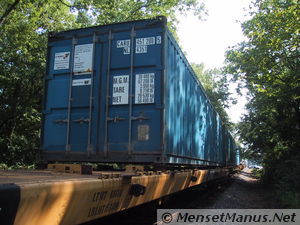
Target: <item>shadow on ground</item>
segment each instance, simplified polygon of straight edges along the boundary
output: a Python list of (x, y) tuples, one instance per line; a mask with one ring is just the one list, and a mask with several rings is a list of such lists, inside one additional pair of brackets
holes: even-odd
[(251, 170), (246, 169), (217, 184), (204, 185), (197, 188), (192, 188), (186, 191), (174, 194), (164, 199), (163, 204), (159, 205), (157, 201), (142, 205), (142, 206), (127, 210), (123, 212), (84, 224), (85, 225), (102, 225), (106, 224), (115, 225), (153, 225), (156, 221), (156, 212), (157, 208), (172, 209), (178, 209), (182, 208), (187, 209), (191, 208), (192, 209), (210, 208), (215, 209), (240, 209), (263, 208), (268, 209), (279, 208), (272, 195), (272, 192), (264, 187), (260, 182), (251, 175)]

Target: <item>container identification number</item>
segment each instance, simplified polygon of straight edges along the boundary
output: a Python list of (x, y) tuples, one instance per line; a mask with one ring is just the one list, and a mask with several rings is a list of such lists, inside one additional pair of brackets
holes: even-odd
[[(140, 38), (136, 38), (135, 44), (136, 44), (135, 48), (135, 52), (136, 54), (147, 53), (148, 51), (148, 46), (150, 45), (161, 44), (161, 36), (157, 36), (155, 37), (150, 37)], [(123, 54), (125, 55), (130, 54), (131, 39), (126, 39), (124, 40), (117, 40), (116, 45), (117, 48), (122, 48), (123, 50)]]
[(158, 37), (153, 37), (137, 38), (136, 41), (136, 49), (135, 53), (139, 54), (142, 53), (147, 53), (148, 49), (147, 45), (148, 46), (149, 45), (161, 44), (161, 36), (156, 36)]

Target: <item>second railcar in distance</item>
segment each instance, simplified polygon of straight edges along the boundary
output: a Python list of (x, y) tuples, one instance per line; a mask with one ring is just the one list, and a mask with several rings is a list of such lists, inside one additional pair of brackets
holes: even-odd
[(235, 164), (235, 146), (233, 138), (223, 125), (219, 115), (215, 111), (184, 55), (167, 27), (165, 17), (106, 25), (54, 33), (49, 36), (43, 117), (42, 142), (42, 158), (49, 161), (111, 162), (144, 163), (186, 164), (212, 166), (225, 166)]

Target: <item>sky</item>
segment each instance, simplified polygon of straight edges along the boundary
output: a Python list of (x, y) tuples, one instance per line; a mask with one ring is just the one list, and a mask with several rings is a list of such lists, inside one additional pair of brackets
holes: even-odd
[[(184, 16), (180, 14), (179, 19), (178, 33), (180, 45), (185, 53), (190, 63), (204, 63), (206, 69), (219, 68), (224, 65), (225, 53), (229, 46), (233, 46), (246, 39), (243, 35), (240, 23), (250, 18), (247, 15), (248, 7), (251, 1), (252, 0), (204, 0), (205, 7), (208, 12), (208, 15), (204, 16), (204, 20), (200, 20), (191, 13)], [(244, 106), (247, 100), (243, 97), (238, 97), (238, 104), (232, 106), (227, 111), (232, 121), (236, 122), (240, 121), (240, 117), (244, 112)], [(232, 93), (234, 88), (232, 84)]]

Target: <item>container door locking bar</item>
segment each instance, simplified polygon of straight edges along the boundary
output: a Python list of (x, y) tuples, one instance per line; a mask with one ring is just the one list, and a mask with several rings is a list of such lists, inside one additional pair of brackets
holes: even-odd
[(82, 124), (85, 123), (90, 123), (90, 119), (80, 118), (81, 119), (73, 120), (73, 122)]
[(105, 111), (105, 115), (106, 121), (105, 119), (104, 138), (104, 156), (106, 157), (108, 153), (108, 125), (109, 117), (108, 119), (109, 111), (109, 105), (110, 99), (109, 92), (110, 72), (111, 62), (112, 38), (112, 34), (111, 30), (109, 30), (108, 39), (108, 50), (107, 61), (107, 65), (106, 84), (106, 103), (105, 107), (106, 107)]
[(92, 59), (92, 63), (91, 82), (90, 90), (89, 103), (89, 119), (83, 121), (89, 123), (88, 126), (87, 149), (87, 153), (88, 157), (90, 156), (93, 150), (93, 145), (91, 140), (92, 138), (92, 116), (94, 97), (93, 97), (94, 79), (94, 74), (95, 74), (94, 70), (95, 52), (97, 51), (95, 51), (97, 39), (96, 33), (94, 33), (93, 36), (93, 46)]
[(131, 117), (131, 120), (139, 120), (140, 121), (145, 120), (149, 120), (149, 118), (144, 116), (144, 113), (142, 112), (140, 112), (140, 115), (136, 117)]
[[(135, 32), (135, 28), (136, 27), (132, 26), (131, 31), (131, 35), (130, 58), (130, 67), (129, 86), (129, 107), (128, 118), (132, 118), (132, 111), (133, 99), (134, 95), (132, 94), (133, 90), (133, 83), (134, 65), (134, 58), (135, 36), (136, 36)], [(128, 155), (131, 155), (132, 153), (132, 121), (133, 120), (129, 119), (128, 132)]]
[(68, 156), (71, 150), (70, 139), (70, 133), (71, 125), (70, 121), (71, 117), (72, 97), (72, 88), (73, 76), (74, 58), (74, 52), (75, 46), (77, 43), (75, 36), (73, 36), (72, 41), (72, 46), (70, 58), (71, 58), (70, 69), (69, 87), (68, 102), (67, 122), (67, 130), (66, 137), (65, 154)]

